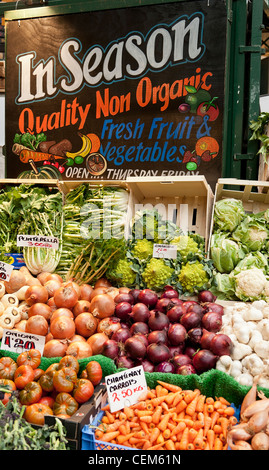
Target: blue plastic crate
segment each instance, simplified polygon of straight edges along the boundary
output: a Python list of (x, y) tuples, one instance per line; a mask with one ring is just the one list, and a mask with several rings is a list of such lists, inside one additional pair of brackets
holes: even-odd
[(139, 451), (139, 449), (128, 447), (121, 445), (109, 443), (99, 440), (95, 440), (95, 429), (101, 421), (105, 411), (100, 411), (96, 416), (92, 423), (85, 425), (82, 429), (82, 443), (81, 450), (126, 450), (131, 451), (129, 450)]

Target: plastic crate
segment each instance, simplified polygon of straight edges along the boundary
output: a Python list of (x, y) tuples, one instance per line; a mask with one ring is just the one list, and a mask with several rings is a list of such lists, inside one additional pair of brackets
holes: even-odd
[(82, 445), (81, 450), (106, 450), (110, 451), (115, 450), (126, 450), (131, 451), (129, 450), (141, 451), (138, 449), (121, 445), (109, 443), (99, 440), (95, 440), (95, 431), (94, 433), (95, 428), (100, 422), (104, 414), (104, 411), (100, 411), (96, 416), (92, 423), (85, 425), (82, 429)]

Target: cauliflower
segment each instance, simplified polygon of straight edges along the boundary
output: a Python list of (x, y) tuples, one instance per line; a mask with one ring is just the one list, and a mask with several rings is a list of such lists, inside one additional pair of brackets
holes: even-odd
[(209, 281), (209, 277), (207, 273), (203, 264), (196, 260), (194, 263), (189, 262), (184, 265), (181, 270), (179, 274), (178, 279), (183, 288), (184, 292), (196, 292), (202, 289)]
[(178, 250), (183, 258), (185, 258), (190, 254), (196, 254), (199, 252), (199, 248), (197, 243), (190, 236), (186, 235), (175, 237), (171, 242), (172, 245), (176, 245)]
[(140, 260), (144, 260), (152, 256), (153, 252), (153, 243), (152, 241), (145, 238), (143, 239), (137, 240), (137, 241), (133, 247), (132, 250), (133, 255), (139, 259)]
[(267, 282), (267, 279), (262, 270), (255, 267), (247, 269), (240, 272), (235, 277), (235, 295), (244, 302), (249, 301), (254, 301), (259, 299), (262, 295)]
[(126, 259), (120, 259), (115, 269), (114, 270), (107, 273), (107, 277), (115, 282), (120, 286), (130, 287), (134, 286), (136, 279), (136, 273), (132, 270), (131, 263)]
[(146, 284), (147, 288), (156, 289), (160, 289), (166, 285), (169, 281), (174, 271), (171, 267), (166, 264), (163, 259), (155, 258), (151, 258), (151, 260), (147, 263), (145, 268), (142, 274), (142, 278)]

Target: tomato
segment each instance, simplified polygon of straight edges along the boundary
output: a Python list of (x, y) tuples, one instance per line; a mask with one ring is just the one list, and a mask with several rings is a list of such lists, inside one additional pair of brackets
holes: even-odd
[(44, 371), (47, 372), (53, 370), (53, 371), (55, 370), (59, 370), (59, 363), (53, 363)]
[(14, 380), (15, 384), (18, 389), (23, 389), (28, 382), (30, 382), (34, 380), (34, 369), (29, 365), (20, 365), (16, 370), (14, 376)]
[(59, 369), (61, 369), (64, 367), (69, 367), (73, 368), (76, 372), (78, 374), (80, 366), (78, 361), (76, 357), (71, 355), (67, 355), (63, 357), (62, 357), (60, 361), (59, 362)]
[(42, 395), (42, 389), (39, 383), (34, 381), (29, 381), (25, 386), (20, 392), (19, 395), (19, 399), (22, 405), (28, 405), (39, 402), (40, 399)]
[(43, 375), (45, 373), (44, 370), (40, 369), (41, 368), (37, 368), (35, 369), (34, 370), (34, 380), (37, 381), (40, 379), (41, 375)]
[(24, 417), (27, 422), (38, 425), (44, 425), (45, 421), (45, 416), (48, 415), (53, 415), (53, 413), (52, 409), (48, 406), (44, 404), (40, 403), (33, 403), (35, 404), (28, 405), (24, 413)]
[(8, 379), (13, 380), (15, 372), (17, 368), (16, 360), (15, 362), (11, 357), (5, 356), (6, 357), (1, 357), (0, 362), (0, 379)]
[(39, 401), (38, 403), (40, 403), (44, 404), (48, 406), (52, 409), (53, 407), (54, 401), (55, 401), (53, 397), (51, 396), (42, 396)]
[(81, 379), (78, 379), (74, 387), (73, 393), (73, 397), (75, 398), (78, 403), (83, 403), (89, 400), (93, 394), (94, 392), (94, 387), (92, 383), (89, 379), (79, 378)]
[(41, 354), (39, 350), (35, 349), (30, 349), (30, 350), (22, 352), (17, 358), (17, 362), (16, 360), (18, 366), (23, 365), (29, 365), (34, 369), (38, 368), (41, 362)]
[(54, 388), (53, 381), (53, 377), (55, 373), (55, 371), (51, 370), (47, 372), (43, 373), (38, 381), (43, 391), (48, 392), (52, 392)]
[[(8, 390), (12, 391), (16, 390), (16, 386), (14, 382), (15, 381), (13, 381), (9, 379), (0, 379), (0, 387), (4, 387)], [(11, 395), (11, 394), (7, 392), (8, 393), (4, 393), (4, 396), (1, 401), (2, 401), (3, 404), (6, 405)]]
[(55, 372), (53, 376), (53, 385), (55, 389), (59, 392), (71, 392), (77, 379), (77, 374), (75, 370), (73, 368), (69, 367), (63, 367), (63, 368)]
[(197, 115), (204, 117), (205, 115), (209, 117), (209, 121), (215, 121), (217, 118), (219, 114), (219, 110), (218, 106), (214, 103), (214, 100), (218, 98), (214, 97), (209, 101), (205, 101), (200, 104), (197, 109)]
[(102, 369), (100, 364), (96, 361), (90, 361), (87, 365), (86, 367), (87, 377), (92, 383), (95, 386), (99, 384), (102, 378)]
[(75, 399), (70, 393), (63, 392), (59, 392), (55, 399), (55, 401), (53, 407), (53, 411), (56, 416), (60, 414), (66, 414), (70, 416), (71, 416), (77, 411), (78, 407), (78, 403)]

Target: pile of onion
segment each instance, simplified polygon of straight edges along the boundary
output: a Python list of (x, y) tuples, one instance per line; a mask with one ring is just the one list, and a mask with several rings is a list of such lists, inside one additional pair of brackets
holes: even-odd
[[(197, 301), (180, 299), (177, 291), (168, 285), (159, 296), (150, 289), (136, 290), (130, 290), (123, 295), (119, 295), (114, 298), (115, 304), (115, 313), (119, 321), (115, 320), (117, 325), (104, 344), (103, 355), (114, 359), (118, 368), (130, 368), (141, 364), (146, 372), (167, 372), (185, 375), (202, 373), (215, 367), (218, 358), (222, 355), (231, 355), (232, 343), (229, 337), (220, 333), (222, 323), (223, 307), (215, 302), (215, 298), (210, 291), (204, 291), (200, 293)], [(133, 295), (129, 300), (127, 295)]]

